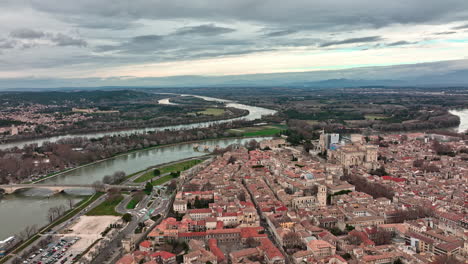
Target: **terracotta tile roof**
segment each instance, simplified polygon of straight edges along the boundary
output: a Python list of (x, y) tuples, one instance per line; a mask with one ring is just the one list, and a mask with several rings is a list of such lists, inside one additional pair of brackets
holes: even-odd
[(116, 264), (131, 264), (135, 263), (134, 257), (130, 254), (126, 254), (128, 255), (125, 255), (116, 262)]
[(187, 212), (187, 214), (204, 213), (212, 213), (212, 210), (208, 208), (204, 208), (200, 209), (189, 209)]
[(249, 256), (259, 254), (259, 252), (257, 248), (246, 248), (248, 249), (244, 249), (230, 253), (230, 255), (234, 258), (240, 258), (245, 256)]
[(259, 234), (259, 232), (264, 230), (264, 228), (262, 227), (244, 227), (246, 228), (241, 228), (241, 238), (258, 237), (267, 237), (267, 235), (265, 234)]
[(225, 256), (224, 254), (218, 246), (217, 244), (217, 240), (212, 238), (213, 239), (209, 239), (208, 244), (210, 250), (217, 258), (218, 262), (221, 262), (225, 260)]
[(165, 251), (160, 251), (156, 252), (152, 254), (151, 255), (152, 258), (157, 258), (159, 257), (165, 260), (175, 257), (176, 255), (172, 253)]
[(149, 248), (151, 247), (151, 241), (147, 240), (144, 241), (139, 244), (140, 247)]
[(240, 235), (240, 229), (236, 228), (233, 228), (229, 229), (220, 229), (208, 230), (204, 233), (211, 234), (230, 234), (239, 233)]
[(274, 258), (280, 258), (284, 259), (284, 257), (280, 251), (279, 250), (268, 238), (263, 238), (265, 239), (261, 239), (261, 243), (260, 248), (264, 251), (267, 258), (271, 260)]
[(207, 233), (208, 232), (185, 232), (183, 233), (179, 233), (178, 236), (181, 237), (205, 237)]

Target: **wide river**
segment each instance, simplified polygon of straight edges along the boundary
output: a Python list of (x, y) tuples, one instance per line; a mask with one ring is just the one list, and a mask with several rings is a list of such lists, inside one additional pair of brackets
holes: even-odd
[[(73, 170), (43, 181), (40, 183), (69, 184), (91, 183), (117, 171), (123, 171), (129, 174), (145, 169), (151, 166), (193, 157), (205, 155), (206, 153), (194, 151), (191, 142), (144, 150), (122, 155)], [(47, 224), (47, 213), (49, 208), (59, 205), (67, 205), (70, 198), (77, 202), (85, 195), (90, 195), (91, 190), (73, 190), (66, 194), (52, 195), (47, 190), (35, 189), (27, 189), (11, 195), (7, 195), (0, 200), (0, 240), (19, 233), (26, 227), (35, 224), (39, 227)], [(153, 130), (170, 129), (176, 130), (207, 126), (216, 122), (206, 122), (195, 124), (145, 129), (137, 129), (115, 132), (108, 132), (83, 135), (90, 138), (94, 138), (108, 135), (140, 133)], [(244, 105), (215, 98), (203, 97), (204, 100), (225, 102), (227, 106), (248, 110), (250, 114), (242, 118), (249, 120), (259, 119), (262, 115), (274, 114), (275, 111), (263, 108)], [(224, 147), (235, 143), (242, 144), (252, 139), (222, 139), (218, 140), (209, 140), (201, 143), (205, 145)], [(61, 138), (70, 137), (74, 135), (67, 135), (58, 137), (7, 144), (0, 146), (4, 148), (16, 146), (20, 147), (26, 144), (36, 143), (40, 144), (45, 141), (55, 141)], [(219, 122), (227, 122), (233, 120), (224, 120)], [(253, 138), (260, 140), (265, 138)]]
[(449, 112), (454, 115), (458, 116), (460, 119), (460, 124), (458, 128), (456, 128), (456, 131), (460, 133), (465, 132), (467, 129), (468, 131), (468, 109), (464, 109), (462, 110), (450, 110)]
[[(231, 119), (214, 121), (172, 126), (158, 127), (138, 129), (132, 129), (116, 131), (82, 134), (68, 135), (70, 134), (45, 138), (28, 140), (23, 141), (0, 144), (0, 149), (15, 147), (19, 147), (20, 148), (27, 144), (36, 144), (40, 145), (45, 141), (54, 142), (64, 138), (76, 137), (97, 138), (114, 135), (127, 135), (137, 133), (142, 133), (151, 131), (170, 130), (182, 130), (200, 127), (206, 127), (213, 124), (231, 122), (235, 120), (251, 120), (260, 119), (262, 116), (276, 114), (275, 110), (241, 104), (228, 100), (202, 96), (194, 96), (208, 101), (224, 102), (226, 106), (250, 111), (247, 116)], [(170, 105), (169, 99), (161, 99), (158, 103)], [(191, 95), (182, 95), (185, 96), (193, 96)]]

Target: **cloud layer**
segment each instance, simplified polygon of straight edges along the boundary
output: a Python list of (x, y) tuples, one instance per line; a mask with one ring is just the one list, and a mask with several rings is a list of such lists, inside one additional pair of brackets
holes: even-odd
[(93, 78), (121, 76), (152, 77), (183, 75), (224, 75), (283, 72), (337, 70), (353, 68), (407, 64), (451, 60), (462, 60), (468, 57), (468, 1), (464, 0), (400, 0), (386, 1), (364, 0), (340, 0), (320, 1), (300, 0), (288, 1), (266, 0), (262, 1), (246, 0), (153, 1), (139, 0), (92, 0), (70, 1), (46, 0), (3, 0), (0, 7), (0, 78), (71, 78), (86, 77)]

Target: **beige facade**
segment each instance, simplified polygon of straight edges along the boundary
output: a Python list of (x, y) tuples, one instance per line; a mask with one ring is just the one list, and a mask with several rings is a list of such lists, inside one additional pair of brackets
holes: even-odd
[(373, 145), (368, 145), (355, 144), (351, 145), (347, 145), (336, 150), (330, 151), (328, 153), (328, 160), (336, 160), (340, 162), (344, 167), (356, 166), (361, 165), (371, 165), (377, 162), (378, 154), (378, 147)]
[(310, 208), (325, 207), (327, 202), (327, 187), (323, 185), (319, 185), (318, 188), (318, 192), (316, 196), (307, 196), (294, 198), (291, 202), (291, 205), (296, 209)]
[(186, 201), (176, 201), (178, 200), (174, 201), (173, 206), (173, 210), (176, 212), (181, 213), (185, 213), (187, 210), (187, 205)]

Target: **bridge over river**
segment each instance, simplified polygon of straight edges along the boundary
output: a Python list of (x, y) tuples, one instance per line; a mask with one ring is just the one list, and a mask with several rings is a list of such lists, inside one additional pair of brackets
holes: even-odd
[(54, 193), (58, 193), (63, 192), (68, 189), (89, 189), (91, 188), (95, 189), (99, 189), (103, 191), (106, 191), (110, 189), (131, 190), (140, 190), (145, 187), (141, 185), (114, 185), (104, 184), (100, 185), (90, 184), (10, 184), (8, 185), (0, 185), (0, 189), (4, 191), (5, 194), (10, 194), (15, 192), (21, 189), (33, 189), (31, 188), (47, 189), (53, 191)]

